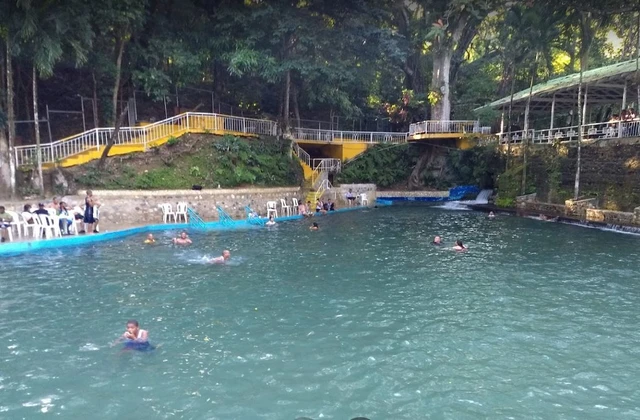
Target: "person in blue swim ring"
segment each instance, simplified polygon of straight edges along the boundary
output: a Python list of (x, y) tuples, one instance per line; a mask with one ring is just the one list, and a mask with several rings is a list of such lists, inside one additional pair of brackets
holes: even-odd
[(124, 349), (129, 349), (143, 351), (153, 349), (148, 340), (148, 331), (141, 329), (137, 320), (132, 319), (127, 321), (126, 330), (118, 341), (123, 342)]

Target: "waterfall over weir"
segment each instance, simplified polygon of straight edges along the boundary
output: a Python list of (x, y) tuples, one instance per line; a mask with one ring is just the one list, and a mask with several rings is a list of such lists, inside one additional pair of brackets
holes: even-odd
[(449, 210), (471, 210), (467, 205), (480, 204), (487, 204), (490, 197), (493, 192), (493, 189), (486, 189), (481, 191), (474, 200), (468, 200), (452, 201), (444, 203), (445, 204), (436, 207)]

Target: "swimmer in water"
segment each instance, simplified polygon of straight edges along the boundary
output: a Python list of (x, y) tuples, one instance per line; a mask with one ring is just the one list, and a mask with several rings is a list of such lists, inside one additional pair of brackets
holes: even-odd
[(183, 231), (180, 235), (181, 236), (173, 239), (173, 243), (177, 245), (185, 245), (192, 244), (192, 240), (188, 237), (187, 233)]
[(144, 242), (144, 244), (152, 244), (156, 242), (154, 237), (153, 234), (149, 233), (147, 237)]
[(440, 236), (435, 236), (433, 241), (432, 244), (434, 245), (438, 245), (436, 246), (442, 245), (441, 238)]
[(207, 262), (211, 263), (218, 264), (223, 264), (227, 262), (230, 259), (231, 255), (229, 250), (224, 250), (221, 256), (212, 259)]
[(468, 248), (464, 246), (461, 240), (458, 240), (457, 239), (456, 244), (453, 248), (454, 250), (459, 251), (466, 251)]
[(490, 211), (487, 217), (489, 219), (494, 219), (495, 217), (495, 213), (494, 215), (493, 211)]
[(275, 223), (273, 216), (270, 216), (268, 221), (264, 224), (267, 226), (272, 226), (276, 225), (276, 221)]
[(309, 229), (312, 230), (318, 230), (319, 228), (317, 221), (316, 223), (315, 221)]
[(118, 340), (116, 340), (116, 343), (124, 341), (126, 343), (148, 343), (148, 331), (139, 328), (139, 324), (137, 320), (132, 319), (127, 321), (126, 330)]

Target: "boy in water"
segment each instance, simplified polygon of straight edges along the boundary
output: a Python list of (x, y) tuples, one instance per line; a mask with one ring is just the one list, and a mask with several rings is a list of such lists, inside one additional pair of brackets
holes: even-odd
[(127, 321), (125, 333), (121, 336), (121, 340), (132, 341), (138, 343), (148, 343), (148, 333), (146, 330), (140, 329), (139, 324), (137, 320), (132, 319), (132, 320)]
[(154, 237), (153, 234), (149, 233), (147, 237), (144, 242), (146, 244), (154, 244), (156, 242)]
[(226, 263), (230, 258), (231, 255), (229, 250), (224, 250), (222, 254), (222, 256), (213, 258), (214, 259), (209, 260), (209, 263), (222, 264)]

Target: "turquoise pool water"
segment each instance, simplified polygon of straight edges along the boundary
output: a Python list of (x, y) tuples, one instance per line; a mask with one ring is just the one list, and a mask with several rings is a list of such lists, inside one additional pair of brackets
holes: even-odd
[[(319, 218), (321, 229), (311, 233), (308, 220), (282, 223), (275, 228), (193, 234), (195, 245), (182, 249), (167, 244), (173, 232), (159, 233), (162, 244), (142, 246), (143, 235), (95, 245), (2, 258), (0, 277), (0, 419), (36, 418), (44, 412), (64, 418), (139, 419), (173, 418), (214, 419), (350, 419), (359, 415), (374, 419), (427, 418), (460, 419), (495, 418), (571, 419), (640, 418), (640, 278), (638, 269), (640, 237), (504, 216), (490, 222), (480, 213), (413, 206), (394, 206)], [(124, 352), (110, 344), (124, 331), (127, 318), (137, 318), (159, 348), (150, 353)], [(462, 254), (429, 245), (434, 234), (440, 234), (448, 245), (460, 237), (471, 249)], [(219, 255), (223, 248), (232, 250), (233, 262), (225, 266), (203, 265), (202, 257)]]

